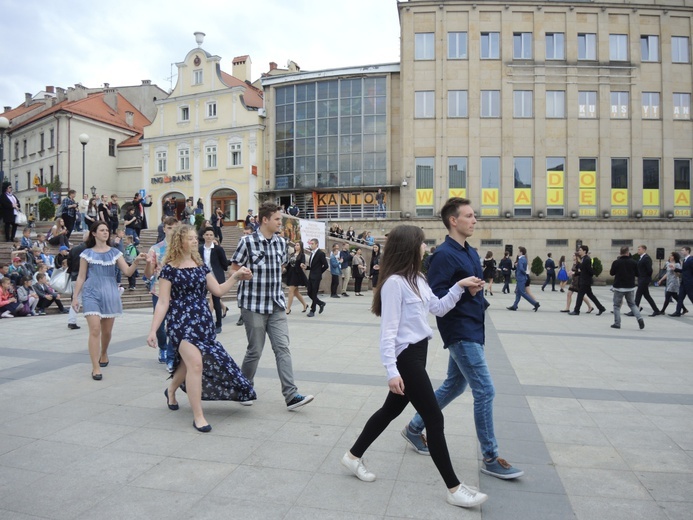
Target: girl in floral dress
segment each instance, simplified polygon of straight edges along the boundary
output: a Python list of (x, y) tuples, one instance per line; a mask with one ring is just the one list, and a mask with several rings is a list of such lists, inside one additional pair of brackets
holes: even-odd
[(157, 348), (156, 331), (166, 317), (168, 336), (176, 351), (174, 371), (169, 387), (164, 391), (169, 409), (175, 410), (179, 409), (175, 393), (179, 387), (186, 392), (193, 414), (193, 425), (199, 432), (209, 432), (212, 428), (204, 417), (201, 400), (223, 400), (248, 401), (256, 399), (256, 394), (250, 383), (242, 374), (240, 369), (216, 338), (214, 321), (206, 301), (207, 289), (215, 296), (220, 297), (230, 290), (238, 281), (252, 279), (252, 272), (246, 268), (239, 268), (224, 284), (220, 284), (198, 254), (198, 238), (194, 228), (188, 225), (181, 225), (172, 234), (159, 277), (159, 297), (147, 342), (150, 347)]
[(84, 314), (89, 327), (88, 346), (92, 364), (92, 378), (98, 381), (102, 379), (101, 368), (107, 366), (109, 362), (107, 351), (110, 341), (115, 318), (122, 315), (122, 304), (113, 267), (118, 267), (126, 277), (132, 276), (137, 268), (137, 260), (144, 259), (145, 255), (140, 255), (129, 267), (124, 259), (122, 253), (109, 245), (110, 235), (110, 225), (102, 221), (96, 221), (90, 228), (85, 250), (80, 254), (80, 268), (72, 300), (74, 309), (77, 313), (81, 300)]

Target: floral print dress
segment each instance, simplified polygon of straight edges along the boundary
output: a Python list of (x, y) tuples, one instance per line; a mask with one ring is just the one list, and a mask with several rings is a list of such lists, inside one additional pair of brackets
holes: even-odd
[[(249, 401), (258, 398), (250, 382), (243, 375), (240, 369), (222, 345), (216, 339), (214, 321), (206, 300), (206, 275), (211, 272), (206, 265), (190, 268), (179, 269), (167, 264), (161, 270), (158, 278), (169, 280), (171, 284), (170, 306), (166, 318), (168, 338), (176, 351), (175, 367), (181, 362), (178, 350), (181, 341), (185, 340), (196, 346), (201, 351), (203, 364), (202, 379), (202, 400), (218, 400)], [(185, 392), (185, 383), (181, 387)]]

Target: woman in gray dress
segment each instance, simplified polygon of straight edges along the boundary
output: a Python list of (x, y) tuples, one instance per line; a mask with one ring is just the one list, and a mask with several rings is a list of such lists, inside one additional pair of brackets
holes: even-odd
[(137, 268), (137, 260), (147, 259), (143, 252), (128, 266), (121, 251), (109, 245), (110, 235), (110, 225), (103, 221), (98, 221), (91, 225), (85, 249), (80, 256), (80, 268), (73, 296), (73, 307), (76, 313), (79, 309), (79, 303), (81, 299), (85, 317), (89, 327), (88, 347), (92, 364), (92, 378), (97, 381), (102, 379), (101, 369), (109, 364), (107, 351), (110, 341), (115, 318), (122, 315), (122, 304), (114, 272), (114, 266), (118, 267), (126, 277), (132, 276)]

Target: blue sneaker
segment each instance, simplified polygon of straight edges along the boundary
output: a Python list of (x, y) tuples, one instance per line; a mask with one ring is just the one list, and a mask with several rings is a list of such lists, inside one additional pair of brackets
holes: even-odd
[(499, 457), (497, 457), (490, 461), (484, 460), (483, 465), (480, 471), (485, 474), (493, 476), (500, 479), (507, 480), (517, 478), (524, 475), (524, 471), (515, 468), (505, 460)]
[(159, 351), (158, 358), (158, 362), (161, 364), (165, 364), (166, 362), (166, 350), (160, 348)]
[(287, 410), (291, 411), (298, 408), (303, 406), (311, 402), (315, 397), (311, 395), (304, 396), (297, 393), (292, 399), (292, 400), (287, 403)]
[(167, 361), (167, 368), (168, 372), (172, 374), (174, 371), (174, 363), (173, 361), (169, 361), (168, 363)]
[(411, 431), (407, 424), (401, 432), (402, 437), (410, 444), (417, 453), (424, 455), (430, 455), (425, 435), (422, 433), (417, 434)]

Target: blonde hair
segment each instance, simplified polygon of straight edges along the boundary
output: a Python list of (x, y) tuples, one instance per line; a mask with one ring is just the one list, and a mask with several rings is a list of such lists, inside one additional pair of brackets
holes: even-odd
[[(182, 224), (174, 229), (170, 237), (166, 253), (163, 259), (163, 264), (178, 265), (181, 261), (184, 254), (184, 249), (183, 245), (186, 240), (189, 233), (192, 232), (197, 236), (197, 234), (194, 227), (186, 224)], [(197, 249), (195, 249), (190, 251), (190, 255), (193, 261), (199, 266), (204, 265)]]

